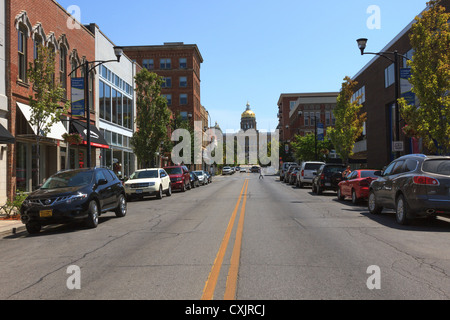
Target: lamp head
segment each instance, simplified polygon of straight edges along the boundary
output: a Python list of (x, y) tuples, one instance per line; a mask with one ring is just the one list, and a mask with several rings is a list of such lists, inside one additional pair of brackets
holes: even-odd
[(123, 54), (123, 48), (118, 46), (115, 46), (114, 48), (114, 52), (117, 58), (118, 63), (119, 62), (121, 57)]
[(368, 39), (364, 38), (359, 38), (361, 39), (357, 39), (358, 47), (361, 51), (361, 55), (365, 54), (364, 53), (364, 51), (366, 47)]

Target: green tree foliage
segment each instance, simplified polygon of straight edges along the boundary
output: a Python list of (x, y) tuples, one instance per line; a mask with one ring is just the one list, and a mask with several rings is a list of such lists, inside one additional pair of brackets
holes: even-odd
[(55, 53), (51, 48), (39, 45), (37, 57), (34, 62), (29, 64), (29, 68), (27, 72), (28, 78), (32, 86), (34, 95), (29, 96), (31, 111), (31, 117), (29, 122), (32, 127), (36, 129), (37, 174), (40, 182), (39, 160), (40, 150), (40, 142), (42, 137), (46, 137), (54, 124), (60, 120), (61, 115), (69, 109), (70, 105), (69, 101), (62, 105), (61, 101), (63, 101), (65, 96), (65, 90), (60, 84), (55, 81)]
[(296, 135), (293, 142), (291, 144), (296, 158), (299, 162), (306, 161), (322, 161), (327, 159), (330, 151), (334, 148), (330, 140), (326, 139), (322, 141), (317, 141), (317, 156), (316, 153), (316, 138), (314, 134), (308, 134), (304, 136)]
[(417, 17), (411, 29), (410, 39), (414, 51), (413, 60), (408, 62), (411, 69), (412, 75), (410, 79), (412, 90), (420, 102), (420, 106), (408, 105), (405, 99), (399, 99), (401, 117), (405, 120), (406, 124), (403, 130), (406, 135), (422, 138), (427, 149), (438, 154), (446, 154), (450, 153), (450, 50), (450, 27), (448, 22), (450, 18), (450, 13), (446, 13), (444, 7), (439, 5), (439, 1), (429, 1), (429, 9), (423, 13), (421, 17)]
[(354, 93), (357, 82), (353, 81), (347, 75), (344, 79), (340, 93), (337, 98), (337, 103), (333, 113), (336, 120), (334, 128), (327, 129), (327, 135), (335, 147), (337, 153), (346, 164), (349, 158), (353, 153), (354, 144), (361, 135), (363, 130), (363, 125), (367, 117), (367, 113), (360, 113), (362, 106), (359, 102), (361, 97), (357, 97), (356, 101), (350, 102)]
[(136, 84), (136, 110), (137, 108), (136, 117), (137, 130), (133, 135), (131, 142), (133, 150), (138, 159), (138, 161), (147, 166), (154, 164), (154, 160), (157, 152), (159, 152), (163, 142), (167, 142), (167, 136), (171, 113), (167, 106), (167, 101), (165, 97), (161, 96), (161, 86), (163, 82), (162, 78), (156, 74), (151, 72), (144, 68), (135, 76)]

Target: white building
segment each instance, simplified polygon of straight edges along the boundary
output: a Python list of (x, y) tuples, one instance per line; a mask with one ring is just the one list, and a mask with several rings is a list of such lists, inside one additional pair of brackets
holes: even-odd
[[(136, 63), (130, 59), (126, 55), (122, 55), (119, 63), (114, 61), (103, 64), (96, 69), (95, 81), (96, 101), (96, 122), (98, 125), (101, 133), (110, 147), (109, 149), (97, 149), (96, 159), (97, 157), (96, 165), (110, 168), (120, 177), (128, 177), (132, 174), (136, 167), (136, 158), (131, 147), (130, 141), (136, 128), (134, 119), (136, 115), (134, 86), (137, 67)], [(104, 35), (96, 24), (90, 24), (88, 27), (95, 36), (95, 61), (102, 61), (115, 60), (117, 59), (114, 53), (114, 43)]]

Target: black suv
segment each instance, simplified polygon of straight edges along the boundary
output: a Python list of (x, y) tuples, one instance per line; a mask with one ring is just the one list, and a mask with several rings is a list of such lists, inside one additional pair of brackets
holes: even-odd
[(313, 178), (312, 183), (312, 193), (322, 194), (323, 191), (328, 190), (337, 191), (339, 182), (342, 181), (342, 172), (346, 169), (345, 165), (341, 164), (323, 164), (317, 171), (317, 175)]
[(103, 213), (110, 211), (114, 211), (118, 217), (124, 217), (127, 212), (127, 206), (124, 187), (116, 175), (110, 170), (102, 168), (91, 168), (89, 169), (77, 169), (61, 171), (47, 179), (41, 188), (31, 193), (24, 201), (21, 207), (21, 220), (26, 226), (27, 231), (31, 234), (40, 232), (41, 226), (45, 225), (67, 223), (76, 220), (85, 220), (88, 227), (95, 228), (98, 224), (98, 217)]
[(396, 213), (396, 219), (399, 224), (407, 224), (410, 219), (424, 217), (436, 217), (437, 215), (450, 216), (450, 157), (438, 156), (428, 156), (420, 154), (413, 154), (400, 157), (389, 164), (382, 173), (381, 171), (375, 173), (380, 177), (371, 183), (369, 193), (368, 207), (370, 212), (374, 214), (380, 213), (383, 208), (395, 209)]

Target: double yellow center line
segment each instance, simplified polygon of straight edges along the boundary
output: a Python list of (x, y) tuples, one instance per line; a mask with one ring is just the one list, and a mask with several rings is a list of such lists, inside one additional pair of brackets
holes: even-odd
[(239, 220), (236, 233), (235, 241), (230, 261), (230, 266), (229, 268), (224, 297), (225, 300), (235, 300), (237, 281), (239, 266), (243, 230), (245, 214), (245, 209), (247, 197), (248, 179), (246, 179), (243, 186), (226, 230), (225, 234), (213, 265), (203, 291), (202, 300), (212, 300), (225, 255), (235, 222), (241, 199), (243, 198)]

